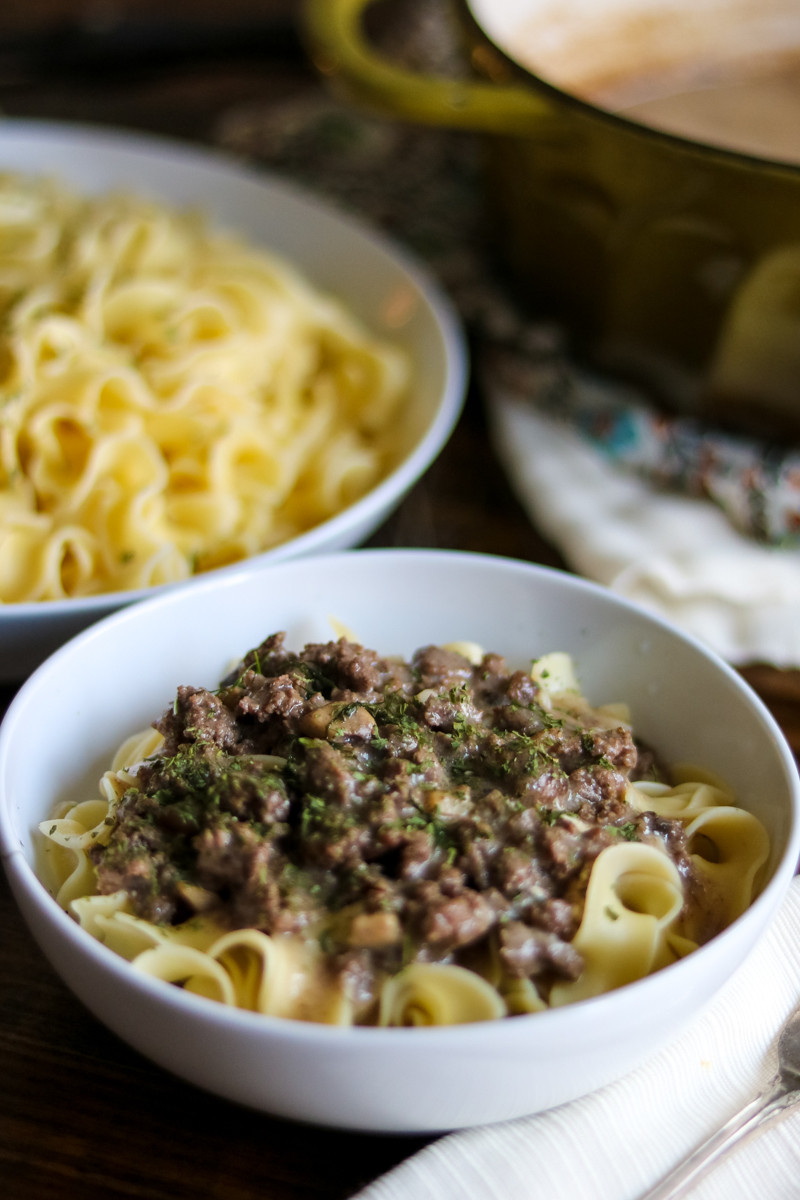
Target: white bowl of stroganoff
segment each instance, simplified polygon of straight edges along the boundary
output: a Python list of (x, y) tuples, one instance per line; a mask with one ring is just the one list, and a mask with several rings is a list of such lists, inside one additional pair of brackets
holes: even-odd
[[(440, 451), (457, 421), (468, 373), (464, 340), (451, 304), (421, 264), (385, 236), (290, 183), (220, 154), (141, 134), (15, 119), (0, 128), (0, 224), (4, 333), (0, 399), (6, 432), (0, 452), (0, 679), (18, 681), (67, 637), (104, 615), (163, 586), (191, 586), (201, 573), (230, 570), (242, 558), (272, 561), (355, 546), (379, 526)], [(197, 213), (205, 221), (210, 239), (193, 224)], [(253, 256), (265, 253), (272, 259), (256, 269)], [(224, 240), (230, 236), (242, 244), (230, 254)]]
[[(7, 875), (30, 930), (61, 977), (98, 1019), (162, 1067), (219, 1095), (272, 1114), (356, 1130), (431, 1132), (499, 1121), (556, 1106), (618, 1078), (677, 1034), (742, 962), (765, 929), (789, 885), (800, 849), (800, 795), (794, 759), (771, 715), (736, 673), (695, 641), (615, 595), (576, 577), (517, 561), (453, 552), (364, 550), (239, 568), (151, 598), (105, 618), (58, 650), (22, 686), (0, 730), (0, 845)], [(333, 937), (343, 937), (362, 967), (381, 943), (376, 931), (401, 921), (413, 960), (423, 923), (434, 942), (422, 969), (456, 966), (479, 982), (453, 999), (416, 993), (398, 1021), (452, 1018), (449, 1025), (333, 1024), (318, 1009), (322, 976), (309, 974), (303, 1012), (249, 1011), (167, 981), (195, 973), (138, 969), (61, 907), (43, 881), (42, 850), (55, 831), (62, 882), (73, 867), (64, 812), (99, 797), (98, 783), (121, 742), (163, 714), (168, 736), (201, 739), (209, 721), (230, 736), (230, 714), (246, 693), (244, 727), (259, 737), (269, 708), (290, 723), (303, 678), (313, 696), (292, 744), (317, 757), (294, 769), (292, 788), (312, 760), (299, 810), (276, 814), (293, 845), (306, 833), (316, 893), (325, 892), (326, 858), (319, 831), (335, 829), (337, 846), (358, 821), (338, 822), (351, 800), (361, 812), (384, 811), (358, 853), (370, 861), (352, 870), (385, 890), (364, 919), (339, 898)], [(659, 949), (641, 979), (613, 973), (581, 999), (580, 984), (612, 963), (607, 941), (599, 961), (584, 928), (591, 901), (576, 901), (578, 869), (556, 898), (554, 865), (569, 842), (593, 880), (615, 854), (635, 854), (601, 902), (601, 916), (646, 923)], [(663, 838), (684, 836), (670, 819), (629, 808), (630, 788), (613, 798), (615, 771), (630, 763), (629, 730), (681, 779), (702, 779), (685, 789), (635, 783), (657, 810), (665, 796), (691, 798), (680, 877), (706, 883), (672, 907)], [(280, 631), (291, 654), (344, 637), (399, 661), (428, 646), (452, 648), (421, 655), (401, 706), (386, 713), (384, 695), (353, 701), (355, 686), (376, 687), (375, 660), (355, 668), (343, 649), (329, 649), (287, 683), (285, 651), (264, 640)], [(731, 874), (753, 878), (753, 892), (728, 926), (694, 950), (686, 939), (731, 886)], [(219, 859), (201, 881), (183, 875), (176, 889), (193, 904), (194, 930), (204, 925)], [(416, 820), (398, 806), (399, 776), (422, 772)], [(247, 845), (240, 808), (225, 817), (226, 845)], [(693, 824), (737, 812), (745, 837)], [(550, 847), (533, 880), (519, 862), (525, 847)], [(362, 781), (393, 752), (407, 764), (367, 786)], [(569, 694), (583, 716), (577, 741), (557, 697)], [(539, 911), (567, 916), (565, 898), (577, 905), (572, 930), (540, 920)], [(480, 840), (469, 820), (471, 795), (484, 822), (506, 812)], [(434, 744), (452, 775), (425, 776)], [(348, 1016), (377, 1022), (362, 990)], [(485, 922), (470, 929), (451, 907), (452, 897)], [(460, 931), (455, 947), (435, 938), (442, 921)], [(279, 920), (271, 926), (271, 945), (298, 934)], [(502, 959), (500, 975), (487, 966), (487, 936)], [(491, 886), (479, 898), (477, 846)], [(278, 878), (277, 858), (266, 856), (262, 884)], [(339, 783), (327, 784), (316, 768), (334, 761)], [(589, 709), (581, 708), (565, 664), (572, 666)], [(164, 961), (158, 934), (142, 962)], [(700, 819), (697, 796), (722, 788)], [(658, 886), (641, 884), (656, 857)], [(206, 853), (223, 826), (200, 834)], [(90, 880), (66, 888), (73, 895), (92, 892)], [(267, 755), (270, 770), (285, 770), (286, 758)], [(120, 919), (107, 909), (94, 932)], [(487, 1010), (486, 991), (499, 994), (499, 1009)], [(126, 915), (127, 929), (144, 929), (140, 917)], [(534, 944), (551, 958), (524, 958)], [(194, 962), (198, 941), (179, 950)], [(231, 873), (220, 890), (237, 890)], [(569, 958), (578, 945), (583, 968)]]

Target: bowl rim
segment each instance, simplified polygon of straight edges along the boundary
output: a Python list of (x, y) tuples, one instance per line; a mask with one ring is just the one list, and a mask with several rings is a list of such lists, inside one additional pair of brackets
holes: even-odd
[(470, 375), (470, 358), (466, 331), (453, 301), (423, 259), (365, 217), (352, 212), (334, 199), (317, 193), (277, 171), (245, 161), (223, 148), (199, 146), (170, 136), (78, 122), (12, 117), (0, 124), (0, 170), (8, 169), (3, 160), (3, 146), (34, 139), (46, 145), (52, 139), (63, 145), (89, 145), (94, 151), (119, 150), (164, 165), (190, 164), (259, 187), (338, 224), (369, 246), (376, 255), (399, 266), (414, 286), (431, 315), (442, 345), (443, 385), (433, 419), (424, 434), (373, 488), (343, 509), (294, 538), (244, 559), (183, 579), (147, 587), (48, 600), (0, 603), (0, 625), (15, 618), (63, 617), (94, 613), (144, 600), (156, 594), (195, 586), (199, 580), (237, 574), (243, 564), (275, 563), (316, 553), (318, 547), (399, 501), (428, 468), (448, 442), (463, 409)]
[[(760, 929), (770, 919), (788, 889), (800, 856), (800, 773), (790, 746), (769, 709), (743, 677), (707, 646), (663, 617), (595, 582), (556, 568), (503, 556), (466, 551), (407, 548), (344, 550), (314, 557), (313, 566), (343, 565), (353, 560), (400, 561), (408, 566), (433, 562), (470, 565), (493, 572), (510, 572), (547, 579), (634, 614), (687, 644), (733, 683), (769, 736), (784, 776), (791, 806), (785, 844), (763, 889), (742, 915), (694, 953), (659, 971), (609, 992), (554, 1009), (502, 1021), (404, 1029), (363, 1026), (343, 1028), (247, 1012), (190, 993), (131, 971), (128, 962), (87, 933), (59, 906), (29, 862), (12, 831), (4, 798), (0, 793), (0, 859), (13, 889), (51, 926), (55, 925), (79, 957), (90, 958), (99, 969), (111, 973), (124, 985), (214, 1027), (231, 1029), (288, 1043), (328, 1045), (348, 1037), (356, 1044), (394, 1048), (434, 1036), (451, 1049), (466, 1048), (495, 1051), (517, 1040), (520, 1020), (526, 1029), (540, 1029), (549, 1039), (592, 1014), (592, 1028), (609, 1012), (647, 1008), (648, 997), (660, 993), (671, 980), (670, 992), (678, 993), (680, 979), (687, 983), (705, 972), (710, 958), (725, 962), (727, 945), (745, 940), (748, 954)], [(16, 724), (23, 719), (29, 699), (54, 665), (79, 653), (81, 646), (124, 623), (145, 621), (182, 601), (176, 589), (162, 590), (139, 603), (115, 611), (71, 638), (35, 670), (13, 699), (0, 726), (0, 787), (7, 757), (12, 753)], [(303, 559), (290, 559), (278, 564), (253, 564), (242, 567), (238, 576), (209, 575), (198, 582), (198, 589), (212, 594), (246, 581), (246, 576), (274, 576), (310, 565)], [(740, 954), (718, 982), (720, 986), (744, 959)]]

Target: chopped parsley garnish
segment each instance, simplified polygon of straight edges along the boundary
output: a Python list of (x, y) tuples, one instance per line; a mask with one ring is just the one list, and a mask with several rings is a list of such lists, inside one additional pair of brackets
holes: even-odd
[(625, 840), (632, 841), (639, 841), (638, 830), (638, 825), (634, 822), (627, 822), (620, 825), (606, 825), (605, 828), (610, 832), (617, 835)]
[(538, 815), (543, 824), (550, 826), (554, 826), (562, 814), (558, 811), (542, 806), (537, 806), (536, 809)]

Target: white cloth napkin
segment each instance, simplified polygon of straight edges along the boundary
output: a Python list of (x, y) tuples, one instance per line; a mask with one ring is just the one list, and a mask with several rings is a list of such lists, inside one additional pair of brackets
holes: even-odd
[(521, 396), (493, 388), (489, 408), (494, 443), (515, 492), (539, 531), (559, 549), (570, 568), (666, 617), (706, 643), (733, 664), (764, 662), (783, 668), (800, 666), (800, 551), (762, 545), (739, 533), (712, 502), (657, 491), (643, 478), (616, 465), (568, 425), (538, 411)]
[[(433, 1143), (361, 1191), (355, 1200), (637, 1200), (769, 1082), (776, 1070), (776, 1040), (782, 1023), (800, 999), (800, 879), (796, 878), (772, 925), (749, 958), (685, 1034), (625, 1078), (593, 1094), (543, 1114), (449, 1135)], [(797, 1200), (800, 1195), (800, 1108), (721, 1161), (708, 1180), (691, 1189), (692, 1200)]]

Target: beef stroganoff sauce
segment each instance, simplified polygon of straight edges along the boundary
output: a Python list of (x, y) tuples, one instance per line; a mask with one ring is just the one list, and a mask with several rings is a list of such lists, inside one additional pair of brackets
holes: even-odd
[(610, 990), (674, 962), (719, 932), (749, 905), (769, 846), (761, 822), (738, 806), (724, 785), (698, 772), (690, 779), (667, 779), (650, 751), (638, 744), (623, 705), (592, 708), (581, 693), (569, 657), (555, 652), (535, 661), (530, 671), (510, 669), (502, 657), (466, 643), (420, 648), (407, 663), (342, 639), (292, 652), (277, 633), (248, 653), (215, 691), (184, 685), (151, 730), (132, 736), (101, 781), (100, 798), (60, 811), (41, 826), (57, 898), (93, 934), (144, 971), (221, 1001), (273, 1015), (344, 1024), (447, 1024), (539, 1011)]

